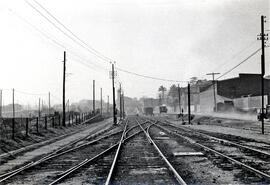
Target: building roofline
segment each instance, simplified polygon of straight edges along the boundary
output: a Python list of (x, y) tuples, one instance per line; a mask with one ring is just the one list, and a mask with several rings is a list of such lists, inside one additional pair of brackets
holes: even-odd
[(246, 75), (250, 75), (259, 76), (262, 74), (256, 73), (239, 73), (237, 77), (227, 78), (228, 79), (218, 80), (220, 81), (224, 81), (234, 79), (240, 78), (240, 76)]

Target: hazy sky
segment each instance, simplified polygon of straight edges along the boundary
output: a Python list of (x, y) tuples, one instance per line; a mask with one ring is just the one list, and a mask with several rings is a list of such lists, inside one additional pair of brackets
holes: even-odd
[[(222, 74), (247, 57), (260, 47), (260, 41), (255, 40), (260, 31), (260, 15), (266, 15), (269, 19), (269, 0), (154, 0), (36, 0), (88, 45), (116, 62), (116, 66), (136, 73), (162, 78), (187, 81), (194, 76), (210, 79), (205, 74), (209, 72), (218, 72)], [(92, 54), (87, 50), (74, 42), (58, 30), (27, 3), (30, 3), (60, 27), (34, 0), (0, 0), (0, 47), (1, 55), (0, 88), (4, 89), (4, 104), (11, 102), (11, 87), (23, 92), (45, 95), (28, 95), (16, 92), (16, 102), (25, 104), (37, 102), (39, 96), (47, 101), (47, 94), (49, 90), (53, 95), (52, 99), (53, 103), (61, 103), (62, 87), (62, 71), (63, 51), (67, 50), (67, 73), (72, 73), (67, 76), (67, 98), (72, 102), (87, 98), (92, 98), (92, 80), (96, 79), (97, 97), (99, 99), (99, 88), (103, 88), (104, 99), (111, 94), (111, 83), (109, 76), (110, 64)], [(160, 85), (168, 87), (174, 83), (151, 80), (123, 73), (118, 71), (117, 81), (122, 82), (126, 95), (132, 97), (150, 96), (156, 97), (157, 90)], [(225, 76), (225, 78), (235, 77), (239, 72), (260, 73), (260, 51), (251, 59), (232, 72)], [(266, 48), (266, 73), (270, 74), (269, 53), (270, 49)], [(269, 30), (269, 25), (267, 21), (265, 30)], [(54, 41), (60, 43), (65, 49), (57, 45)]]

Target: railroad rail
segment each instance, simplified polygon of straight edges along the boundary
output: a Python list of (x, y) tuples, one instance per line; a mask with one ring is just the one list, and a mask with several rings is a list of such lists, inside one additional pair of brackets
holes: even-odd
[[(169, 168), (173, 173), (176, 179), (179, 183), (180, 184), (182, 185), (186, 185), (186, 183), (178, 173), (168, 160), (158, 147), (155, 142), (154, 142), (150, 136), (149, 131), (149, 129), (152, 125), (147, 128), (147, 132), (142, 128), (139, 122), (137, 122), (140, 126), (141, 128), (144, 132), (146, 136), (150, 142), (151, 143), (152, 143), (154, 147), (162, 158), (166, 163)], [(155, 122), (154, 124), (156, 124)]]
[[(3, 160), (3, 158), (11, 156), (15, 158), (14, 155), (18, 154), (22, 152), (27, 151), (30, 149), (34, 148), (38, 146), (40, 146), (51, 143), (52, 142), (59, 140), (73, 134), (80, 132), (81, 130), (77, 131), (76, 131), (62, 135), (56, 137), (48, 140), (33, 144), (28, 146), (22, 147), (22, 148), (11, 151), (1, 154), (0, 153), (0, 158), (2, 158)], [(82, 122), (81, 124), (84, 124), (88, 122), (93, 120), (94, 119), (100, 115), (96, 115), (96, 116), (90, 118)], [(79, 142), (79, 139), (78, 140)]]
[(177, 129), (180, 129), (195, 133), (202, 136), (207, 137), (210, 139), (211, 139), (215, 140), (221, 143), (226, 143), (232, 145), (248, 150), (270, 157), (270, 153), (265, 151), (259, 150), (255, 148), (249, 147), (251, 146), (246, 146), (235, 142), (220, 138), (209, 135), (196, 130), (184, 127), (182, 127), (176, 126), (167, 121), (164, 122), (160, 121), (158, 121), (162, 123), (166, 123), (170, 126)]
[[(192, 140), (190, 134), (191, 133), (190, 130), (185, 130), (186, 133), (188, 133), (188, 136), (182, 132), (180, 134), (179, 130), (177, 131), (165, 128), (166, 127), (156, 124), (155, 125), (155, 126), (161, 129), (170, 134), (176, 135), (177, 136), (185, 140), (191, 144), (203, 149), (210, 152), (222, 157), (243, 168), (256, 174), (269, 180), (270, 180), (270, 175), (262, 171), (248, 165), (233, 158), (216, 150), (202, 144), (198, 141), (195, 141), (194, 138)], [(246, 148), (245, 146), (242, 148), (249, 149), (251, 148)], [(254, 150), (252, 150), (258, 152), (260, 151)], [(176, 127), (179, 129), (181, 129), (182, 128)], [(194, 131), (192, 130), (192, 132), (196, 132)], [(220, 142), (221, 144), (223, 143), (221, 142)], [(234, 145), (237, 146), (239, 145)], [(160, 120), (159, 122), (161, 122)], [(175, 126), (174, 128), (176, 128)], [(212, 139), (214, 139), (213, 137)]]
[(126, 121), (125, 127), (122, 133), (122, 135), (119, 141), (111, 146), (102, 151), (93, 157), (89, 159), (85, 159), (85, 160), (69, 169), (62, 173), (60, 177), (51, 183), (49, 184), (52, 185), (56, 184), (62, 181), (69, 175), (76, 172), (76, 171), (90, 163), (93, 162), (102, 156), (103, 156), (107, 153), (112, 152), (117, 148), (116, 153), (109, 172), (108, 176), (107, 176), (105, 184), (110, 184), (112, 176), (113, 176), (114, 170), (116, 166), (116, 162), (120, 152), (121, 145), (130, 139), (141, 133), (143, 131), (138, 131), (126, 137), (127, 133), (137, 127), (135, 126), (130, 127), (132, 128), (127, 129), (128, 125), (128, 121)]
[[(122, 131), (118, 131), (111, 133), (96, 139), (89, 141), (87, 141), (90, 138), (89, 135), (82, 138), (80, 138), (66, 145), (47, 155), (35, 161), (30, 162), (27, 164), (17, 169), (11, 171), (4, 174), (0, 175), (0, 183), (4, 182), (24, 171), (29, 170), (29, 169), (37, 166), (49, 160), (54, 159), (65, 154), (76, 151), (77, 150), (87, 146), (92, 145), (104, 139), (109, 138), (120, 133), (122, 133)], [(81, 141), (86, 141), (86, 142), (82, 144), (80, 144), (76, 146), (76, 144), (83, 142)], [(108, 131), (107, 129), (105, 132)]]

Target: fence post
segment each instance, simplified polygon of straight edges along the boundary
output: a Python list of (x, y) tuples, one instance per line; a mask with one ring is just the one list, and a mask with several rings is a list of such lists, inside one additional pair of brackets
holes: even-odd
[(47, 116), (45, 116), (45, 128), (47, 131)]
[(71, 120), (70, 119), (71, 115), (69, 113), (69, 126), (71, 126)]
[(39, 127), (38, 126), (39, 122), (39, 118), (37, 116), (36, 119), (36, 130), (38, 134), (39, 132)]
[(28, 130), (29, 118), (27, 116), (26, 121), (26, 137), (28, 137)]
[(52, 127), (55, 127), (55, 116), (53, 116), (52, 119)]
[(61, 125), (61, 118), (60, 113), (58, 117), (59, 118), (58, 121), (60, 127)]
[(15, 118), (13, 116), (12, 121), (12, 138), (14, 141), (15, 137)]

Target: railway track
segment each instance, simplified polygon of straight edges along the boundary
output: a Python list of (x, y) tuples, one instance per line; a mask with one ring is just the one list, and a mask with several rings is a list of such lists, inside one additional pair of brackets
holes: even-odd
[[(25, 165), (18, 169), (0, 176), (0, 182), (7, 184), (76, 184), (182, 184), (180, 185), (202, 183), (200, 184), (225, 183), (264, 183), (266, 184), (270, 182), (269, 169), (269, 154), (256, 149), (211, 136), (204, 133), (197, 133), (186, 128), (178, 127), (166, 122), (136, 117), (131, 117), (122, 124), (106, 132), (100, 133), (95, 137), (89, 137), (79, 141), (74, 142), (70, 147), (64, 147), (47, 156)], [(221, 174), (216, 177), (206, 171), (211, 167), (217, 174)], [(221, 177), (225, 174), (226, 178)]]
[(5, 184), (7, 183), (12, 184), (46, 184), (55, 178), (60, 174), (67, 168), (75, 163), (79, 163), (80, 162), (87, 158), (88, 154), (95, 154), (94, 147), (90, 148), (89, 146), (94, 146), (101, 147), (100, 144), (102, 144), (104, 140), (108, 140), (109, 142), (103, 145), (111, 145), (112, 142), (117, 139), (122, 132), (121, 127), (110, 128), (110, 130), (105, 130), (102, 132), (98, 132), (96, 135), (83, 137), (78, 139), (71, 143), (41, 158), (24, 165), (16, 169), (1, 175), (0, 176), (0, 183)]
[(137, 136), (124, 143), (121, 148), (119, 154), (118, 152), (116, 156), (118, 159), (115, 165), (110, 168), (115, 172), (111, 175), (112, 179), (105, 184), (180, 184), (184, 185), (186, 184), (170, 163), (162, 153), (151, 139), (146, 131), (152, 124), (147, 121), (137, 120), (133, 120), (133, 132), (137, 133), (140, 132)]
[(234, 176), (239, 179), (245, 183), (252, 183), (250, 182), (259, 183), (263, 183), (268, 184), (270, 181), (270, 156), (268, 152), (258, 150), (258, 149), (246, 146), (230, 141), (214, 137), (203, 133), (197, 132), (193, 130), (182, 127), (178, 127), (173, 125), (166, 122), (159, 121), (159, 123), (154, 125), (161, 129), (167, 133), (172, 134), (185, 140), (199, 149), (203, 149), (205, 154), (219, 167), (225, 170), (233, 170), (238, 171)]
[[(113, 177), (115, 173), (115, 168), (118, 164), (118, 154), (121, 153), (121, 147), (123, 143), (128, 142), (143, 131), (137, 129), (138, 126), (134, 126), (129, 120), (126, 125), (120, 140), (115, 144), (110, 147), (103, 150), (97, 155), (85, 162), (80, 165), (74, 166), (73, 168), (78, 171), (77, 173), (72, 170), (65, 173), (64, 176), (69, 175), (72, 173), (71, 177), (62, 182), (65, 184), (110, 184)], [(61, 177), (59, 179), (52, 183), (53, 184), (57, 183), (63, 180)]]

